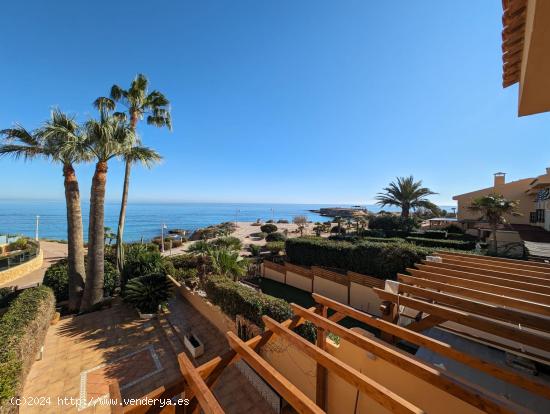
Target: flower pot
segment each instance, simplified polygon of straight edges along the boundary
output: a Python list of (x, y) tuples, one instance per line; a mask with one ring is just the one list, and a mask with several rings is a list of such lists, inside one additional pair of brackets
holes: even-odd
[(198, 337), (192, 333), (184, 335), (184, 344), (187, 349), (193, 358), (197, 358), (204, 354), (204, 344), (200, 341)]

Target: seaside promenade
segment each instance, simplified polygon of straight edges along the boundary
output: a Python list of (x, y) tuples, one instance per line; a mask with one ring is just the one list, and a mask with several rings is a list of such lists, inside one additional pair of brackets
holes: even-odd
[(38, 269), (16, 279), (6, 283), (0, 284), (0, 288), (14, 286), (20, 286), (18, 287), (26, 286), (42, 282), (45, 273), (48, 267), (59, 260), (65, 258), (67, 255), (67, 244), (48, 241), (41, 241), (40, 245), (44, 255), (43, 265)]

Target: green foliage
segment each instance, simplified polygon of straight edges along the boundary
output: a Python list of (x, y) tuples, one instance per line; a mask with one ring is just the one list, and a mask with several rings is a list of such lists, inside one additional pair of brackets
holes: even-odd
[(269, 224), (265, 224), (260, 227), (260, 230), (265, 233), (269, 233), (268, 234), (276, 232), (278, 229), (278, 228), (275, 224), (267, 223)]
[(5, 307), (9, 305), (11, 302), (16, 296), (17, 295), (13, 288), (9, 287), (3, 287), (5, 288), (0, 288), (0, 309)]
[(369, 219), (369, 229), (377, 229), (382, 230), (386, 232), (395, 231), (404, 231), (409, 232), (418, 225), (417, 224), (414, 219), (410, 218), (406, 219), (395, 215), (390, 215), (386, 214), (382, 215), (380, 214), (375, 216), (374, 216)]
[(124, 300), (136, 307), (141, 313), (153, 313), (157, 312), (160, 306), (166, 304), (172, 293), (172, 287), (168, 279), (164, 273), (152, 273), (146, 275), (133, 278), (127, 284), (123, 294)]
[(138, 245), (128, 250), (125, 256), (125, 261), (123, 271), (123, 279), (128, 281), (133, 278), (154, 273), (162, 273), (164, 269), (162, 257), (158, 251), (153, 251), (143, 248)]
[(223, 249), (210, 249), (208, 253), (211, 263), (212, 270), (214, 274), (230, 277), (237, 280), (246, 274), (247, 266), (247, 262), (240, 257), (239, 252), (221, 248)]
[(276, 241), (272, 242), (268, 242), (265, 246), (266, 250), (270, 251), (271, 253), (275, 255), (279, 255), (281, 253), (280, 252), (284, 251), (285, 246), (285, 242), (283, 241)]
[[(262, 315), (266, 315), (274, 319), (279, 322), (283, 322), (293, 316), (289, 303), (284, 300), (267, 295), (244, 286), (227, 278), (218, 276), (208, 278), (205, 283), (205, 289), (208, 299), (213, 303), (219, 306), (223, 312), (233, 318), (240, 314), (258, 326), (263, 327)], [(315, 331), (312, 325), (308, 324), (296, 330), (307, 339), (313, 342), (315, 338)]]
[(211, 244), (217, 247), (221, 248), (225, 248), (231, 250), (235, 250), (240, 251), (242, 248), (242, 244), (239, 238), (231, 236), (224, 236), (226, 237), (221, 237), (211, 242)]
[[(62, 302), (68, 300), (69, 295), (68, 290), (68, 264), (66, 259), (63, 259), (51, 265), (46, 271), (44, 277), (43, 284), (51, 288), (54, 293), (57, 302)], [(119, 283), (119, 274), (114, 264), (108, 261), (105, 261), (104, 268), (104, 294), (111, 297)]]
[(15, 299), (11, 303), (7, 311), (0, 319), (0, 412), (4, 412), (3, 408), (10, 398), (19, 394), (22, 390), (26, 375), (30, 366), (34, 360), (37, 352), (43, 341), (52, 316), (55, 309), (55, 299), (52, 290), (45, 285), (25, 290)]
[(286, 236), (282, 233), (278, 232), (273, 232), (275, 233), (269, 233), (266, 237), (266, 241), (269, 242), (285, 241), (286, 240)]
[(377, 195), (377, 204), (383, 206), (394, 206), (402, 208), (402, 217), (408, 217), (410, 209), (414, 209), (422, 208), (430, 210), (434, 210), (438, 209), (436, 205), (430, 202), (426, 197), (436, 194), (428, 188), (422, 186), (422, 180), (415, 181), (412, 175), (408, 177), (398, 177), (396, 181), (390, 183), (388, 187), (384, 188), (384, 192)]
[(437, 239), (417, 237), (407, 237), (406, 240), (417, 245), (426, 247), (437, 248), (450, 248), (460, 250), (473, 250), (475, 247), (475, 241), (447, 240), (443, 239)]
[(362, 241), (354, 244), (342, 241), (334, 241), (321, 238), (295, 238), (286, 240), (286, 255), (293, 264), (309, 266), (316, 265), (344, 269), (384, 279), (394, 279), (397, 273), (402, 272), (407, 268), (418, 262), (434, 251), (434, 250), (404, 242), (395, 242), (389, 243), (377, 241)]
[(266, 238), (267, 237), (267, 233), (263, 232), (254, 232), (256, 233), (252, 233), (250, 236), (254, 238), (258, 238), (262, 240)]
[(454, 224), (451, 224), (443, 229), (449, 233), (464, 234), (464, 230), (460, 227), (459, 226)]
[(252, 255), (253, 256), (259, 256), (260, 253), (262, 249), (261, 246), (253, 244), (250, 244), (248, 248), (248, 249)]
[(20, 237), (20, 238), (13, 242), (9, 243), (7, 247), (7, 251), (12, 252), (18, 250), (25, 250), (28, 246), (29, 242), (28, 239), (24, 238), (25, 237)]
[(279, 224), (288, 224), (289, 222), (290, 221), (285, 219), (281, 219), (276, 222)]

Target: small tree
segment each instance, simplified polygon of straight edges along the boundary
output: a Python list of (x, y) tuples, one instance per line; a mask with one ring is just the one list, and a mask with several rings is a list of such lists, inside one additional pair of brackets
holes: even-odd
[(468, 207), (470, 211), (479, 212), (483, 215), (481, 218), (487, 220), (492, 232), (492, 250), (494, 254), (498, 254), (496, 232), (498, 224), (506, 222), (505, 215), (519, 216), (521, 214), (517, 211), (519, 202), (514, 200), (508, 200), (501, 195), (496, 193), (494, 193), (489, 195), (476, 198), (472, 201), (472, 204)]
[(307, 224), (307, 217), (306, 217), (302, 215), (298, 215), (300, 216), (295, 216), (293, 219), (293, 223), (297, 225), (300, 232), (300, 236), (303, 236), (303, 232)]

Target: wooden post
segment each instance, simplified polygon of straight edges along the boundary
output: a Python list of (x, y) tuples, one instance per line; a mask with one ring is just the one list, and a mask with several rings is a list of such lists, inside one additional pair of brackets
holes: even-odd
[[(393, 324), (396, 324), (399, 316), (399, 311), (398, 307), (393, 302), (389, 301), (383, 301), (381, 305), (380, 304), (380, 308), (382, 315), (382, 319)], [(382, 331), (380, 334), (381, 339), (389, 343), (395, 343), (395, 337), (387, 332)]]
[[(323, 366), (317, 362), (316, 367), (316, 405), (320, 407), (324, 411), (326, 411), (326, 406), (327, 376), (327, 369)], [(321, 350), (325, 350), (326, 338), (326, 332), (324, 328), (317, 326), (316, 329), (316, 344)], [(325, 305), (320, 305), (317, 310), (317, 313), (326, 318), (328, 309)]]

